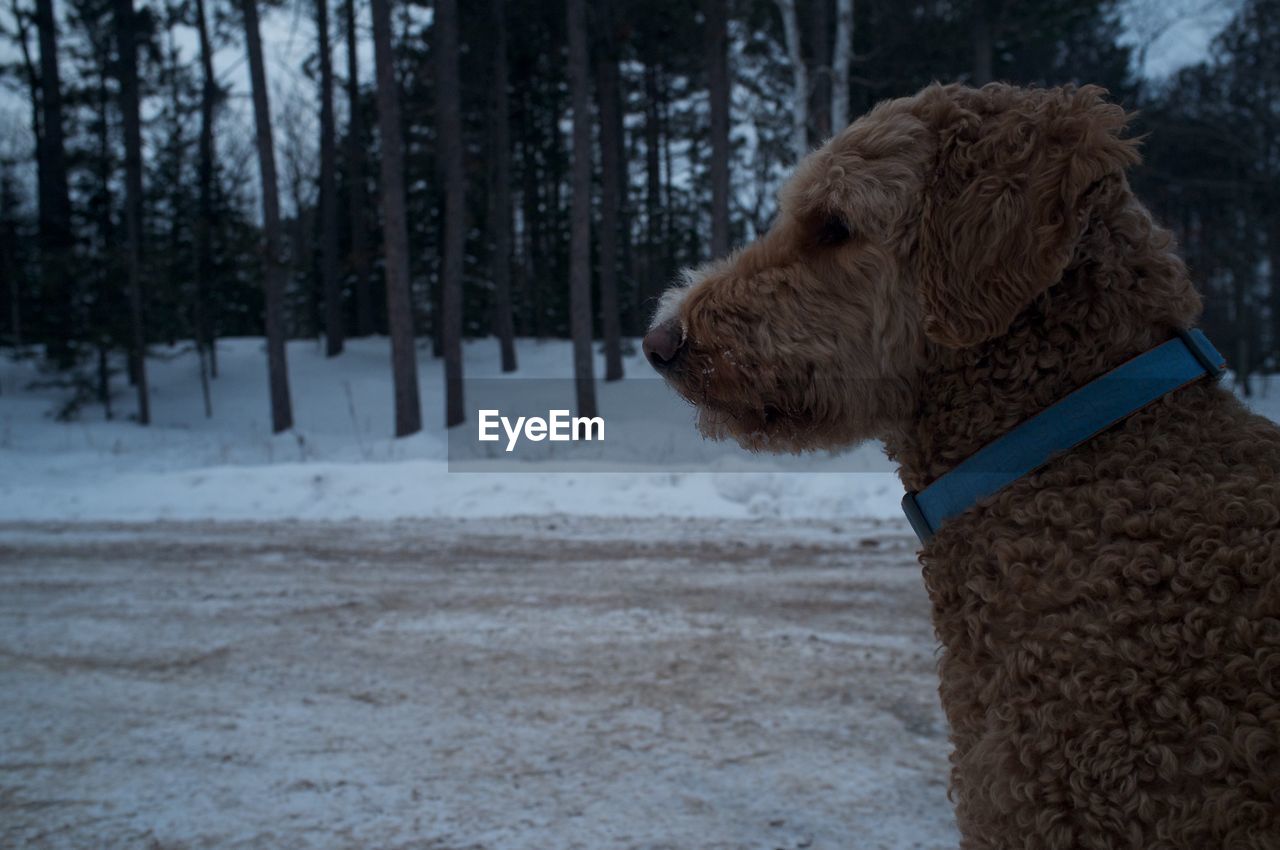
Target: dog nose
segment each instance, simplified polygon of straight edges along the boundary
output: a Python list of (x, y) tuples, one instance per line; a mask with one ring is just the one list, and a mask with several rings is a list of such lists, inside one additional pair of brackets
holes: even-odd
[(660, 370), (669, 367), (679, 354), (683, 346), (684, 339), (679, 325), (674, 322), (666, 322), (655, 327), (647, 333), (642, 342), (642, 349), (644, 354), (654, 368)]

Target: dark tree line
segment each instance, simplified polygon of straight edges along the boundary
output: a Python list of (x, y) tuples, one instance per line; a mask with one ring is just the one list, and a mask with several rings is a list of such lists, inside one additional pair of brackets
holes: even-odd
[(1255, 0), (1247, 3), (1214, 42), (1212, 60), (1181, 70), (1164, 89), (1143, 99), (1138, 130), (1151, 133), (1145, 149), (1146, 164), (1139, 174), (1139, 189), (1151, 204), (1158, 218), (1174, 228), (1194, 277), (1206, 296), (1205, 327), (1228, 357), (1246, 394), (1250, 392), (1249, 373), (1280, 371), (1280, 40), (1280, 1)]
[[(1174, 228), (1207, 299), (1206, 324), (1242, 374), (1280, 368), (1280, 0), (1246, 0), (1204, 60), (1157, 84), (1133, 73), (1142, 45), (1125, 36), (1117, 0), (919, 0), (490, 0), (486, 3), (306, 0), (295, 12), (315, 22), (315, 44), (302, 72), (316, 85), (297, 102), (277, 103), (259, 21), (283, 13), (257, 0), (7, 0), (4, 35), (14, 48), (0, 79), (29, 103), (29, 136), (11, 133), (0, 156), (0, 338), (22, 353), (44, 356), (50, 376), (69, 387), (67, 412), (95, 400), (112, 416), (111, 376), (120, 367), (135, 390), (137, 421), (147, 423), (146, 347), (186, 339), (196, 351), (208, 411), (220, 336), (265, 335), (272, 418), (277, 431), (292, 426), (285, 340), (322, 336), (326, 355), (340, 356), (349, 337), (389, 335), (398, 436), (421, 428), (416, 346), (427, 343), (443, 361), (446, 398), (424, 400), (449, 426), (464, 421), (462, 345), (467, 338), (493, 336), (505, 371), (517, 370), (515, 336), (572, 337), (580, 409), (594, 409), (593, 347), (603, 349), (606, 381), (620, 378), (627, 338), (642, 332), (654, 299), (680, 268), (719, 256), (769, 226), (776, 188), (796, 158), (881, 99), (911, 93), (934, 79), (1049, 84), (1096, 81), (1138, 112), (1148, 161), (1134, 178), (1160, 219)], [(218, 50), (247, 53), (252, 114), (229, 109), (227, 82), (214, 74)], [(361, 67), (359, 48), (373, 38), (374, 68)], [(176, 47), (193, 33), (194, 56)]]

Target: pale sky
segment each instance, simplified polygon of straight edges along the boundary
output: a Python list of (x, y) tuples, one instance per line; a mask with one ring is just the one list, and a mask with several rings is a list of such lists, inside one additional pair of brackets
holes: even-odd
[(1130, 44), (1135, 48), (1135, 56), (1142, 66), (1139, 70), (1150, 80), (1166, 78), (1186, 66), (1198, 62), (1207, 57), (1211, 41), (1224, 27), (1241, 4), (1241, 0), (1128, 0), (1121, 6), (1121, 15)]

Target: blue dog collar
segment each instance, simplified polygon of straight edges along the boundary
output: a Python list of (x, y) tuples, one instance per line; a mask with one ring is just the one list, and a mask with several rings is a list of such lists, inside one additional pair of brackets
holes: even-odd
[(903, 510), (922, 543), (932, 537), (941, 524), (1096, 435), (1168, 393), (1207, 375), (1216, 379), (1225, 369), (1225, 361), (1200, 330), (1178, 331), (1176, 337), (1132, 359), (1077, 390), (992, 441), (920, 492), (907, 492), (902, 501)]

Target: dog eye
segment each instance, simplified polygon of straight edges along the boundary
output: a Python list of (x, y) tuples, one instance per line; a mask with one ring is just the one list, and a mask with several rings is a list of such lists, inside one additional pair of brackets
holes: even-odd
[(823, 216), (819, 223), (816, 236), (817, 244), (824, 246), (836, 246), (847, 242), (852, 236), (850, 229), (842, 218), (833, 215)]

